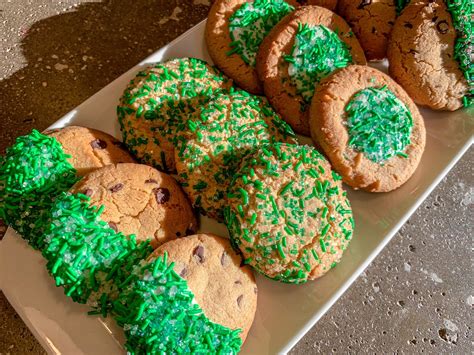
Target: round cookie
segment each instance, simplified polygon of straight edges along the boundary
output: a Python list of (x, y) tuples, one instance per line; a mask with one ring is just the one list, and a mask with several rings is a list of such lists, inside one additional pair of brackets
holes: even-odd
[[(456, 31), (449, 11), (444, 1), (439, 0), (433, 1), (424, 0), (412, 2), (406, 7), (395, 23), (389, 43), (387, 54), (389, 61), (389, 70), (391, 75), (407, 92), (416, 103), (437, 110), (446, 110), (453, 111), (463, 106), (463, 101), (469, 93), (469, 83), (460, 69), (460, 65), (456, 59), (457, 55)], [(472, 72), (472, 58), (470, 66)]]
[(70, 190), (74, 193), (81, 193), (90, 197), (90, 206), (105, 206), (101, 219), (110, 224), (111, 228), (126, 235), (135, 234), (138, 241), (151, 240), (151, 246), (156, 247), (170, 240), (195, 232), (197, 228), (197, 222), (190, 204), (177, 182), (170, 176), (146, 165), (136, 164), (118, 164), (105, 167), (88, 174)]
[(122, 143), (110, 135), (104, 132), (90, 128), (78, 126), (69, 126), (59, 129), (53, 129), (43, 132), (47, 135), (56, 139), (61, 145), (65, 154), (70, 155), (69, 162), (77, 171), (77, 175), (82, 176), (102, 167), (112, 164), (123, 163), (135, 163), (134, 159), (126, 149)]
[(337, 172), (342, 175), (344, 182), (357, 189), (362, 189), (372, 192), (386, 192), (397, 188), (407, 181), (412, 175), (419, 163), (425, 146), (426, 135), (423, 119), (416, 106), (406, 92), (387, 75), (373, 68), (353, 65), (340, 70), (322, 82), (314, 95), (310, 111), (310, 125), (313, 139), (317, 140)]
[(203, 60), (192, 58), (178, 58), (156, 64), (138, 73), (126, 88), (117, 108), (117, 113), (124, 141), (132, 153), (142, 162), (153, 166), (162, 171), (169, 172), (175, 172), (174, 151), (175, 137), (177, 132), (185, 127), (185, 121), (189, 113), (194, 111), (196, 107), (207, 102), (212, 95), (230, 89), (232, 82)]
[(312, 5), (324, 7), (332, 11), (334, 11), (336, 8), (338, 1), (339, 0), (296, 0), (302, 5)]
[(277, 116), (264, 98), (251, 95), (243, 91), (237, 91), (228, 95), (224, 94), (217, 96), (200, 110), (190, 117), (188, 122), (189, 130), (181, 132), (180, 138), (183, 142), (181, 151), (176, 150), (176, 159), (178, 175), (178, 179), (194, 205), (202, 213), (219, 221), (223, 219), (222, 212), (226, 203), (225, 194), (229, 184), (240, 164), (241, 159), (259, 145), (272, 142), (295, 142), (295, 135), (289, 126)]
[(242, 166), (232, 183), (228, 193), (228, 205), (225, 211), (225, 218), (232, 242), (243, 253), (244, 262), (268, 277), (285, 283), (301, 283), (318, 278), (328, 271), (338, 263), (351, 238), (354, 225), (351, 208), (338, 175), (331, 171), (331, 167), (324, 157), (313, 147), (277, 143), (273, 145), (264, 145), (243, 160)]
[(212, 234), (199, 234), (171, 241), (162, 245), (147, 260), (152, 260), (158, 256), (162, 256), (167, 252), (169, 261), (175, 263), (174, 270), (187, 281), (188, 286), (193, 293), (196, 301), (210, 320), (231, 329), (242, 329), (241, 337), (244, 341), (251, 326), (255, 315), (257, 303), (257, 286), (251, 269), (247, 266), (241, 266), (242, 259), (232, 248), (228, 240)]
[(350, 28), (341, 17), (327, 9), (315, 6), (306, 6), (300, 8), (288, 16), (277, 25), (263, 41), (257, 57), (257, 69), (259, 76), (263, 83), (265, 94), (271, 104), (282, 117), (297, 133), (309, 135), (308, 112), (309, 104), (317, 82), (338, 68), (344, 67), (352, 62), (362, 64), (366, 63), (363, 51)]
[(208, 51), (214, 63), (226, 74), (233, 79), (238, 86), (251, 93), (262, 94), (262, 88), (255, 69), (255, 59), (258, 48), (265, 35), (285, 16), (294, 10), (296, 3), (291, 0), (255, 0), (251, 1), (243, 0), (216, 0), (212, 6), (207, 19), (205, 37)]
[(340, 0), (338, 3), (338, 12), (349, 24), (358, 38), (368, 60), (383, 60), (386, 56), (387, 44), (394, 24), (397, 17), (397, 1), (393, 0)]

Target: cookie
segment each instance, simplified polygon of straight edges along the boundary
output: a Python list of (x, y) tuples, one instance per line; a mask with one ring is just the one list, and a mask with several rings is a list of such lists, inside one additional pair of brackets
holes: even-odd
[(226, 74), (233, 79), (238, 86), (251, 93), (262, 94), (262, 88), (255, 69), (255, 60), (259, 45), (268, 32), (285, 16), (295, 9), (293, 1), (275, 0), (216, 0), (212, 6), (209, 13), (206, 25), (205, 37), (208, 51), (214, 63)]
[(124, 163), (135, 163), (134, 159), (126, 149), (122, 143), (107, 133), (95, 129), (78, 126), (69, 126), (59, 129), (48, 130), (44, 133), (56, 139), (61, 145), (65, 154), (70, 155), (69, 161), (76, 170), (79, 176), (83, 176), (97, 169), (111, 164)]
[(190, 117), (188, 121), (189, 130), (182, 132), (180, 138), (183, 142), (181, 151), (176, 150), (176, 161), (179, 181), (190, 198), (194, 206), (199, 209), (201, 213), (221, 221), (223, 208), (226, 204), (225, 195), (229, 183), (239, 166), (241, 159), (259, 145), (271, 142), (295, 142), (295, 135), (289, 126), (277, 116), (264, 98), (253, 96), (243, 91), (238, 91), (231, 94), (217, 96), (200, 110)]
[(251, 326), (254, 318), (257, 304), (257, 289), (255, 280), (251, 269), (246, 266), (241, 266), (241, 257), (235, 253), (228, 240), (211, 234), (199, 234), (171, 241), (162, 245), (149, 257), (148, 261), (168, 253), (168, 260), (175, 263), (174, 269), (180, 276), (186, 280), (189, 288), (192, 292), (198, 305), (202, 308), (205, 315), (212, 321), (231, 329), (241, 329), (240, 337), (244, 341)]
[(42, 238), (45, 224), (49, 222), (49, 212), (55, 197), (70, 189), (78, 179), (76, 175), (76, 171), (70, 162), (70, 156), (65, 153), (62, 146), (55, 138), (42, 134), (34, 129), (30, 134), (16, 138), (15, 144), (7, 149), (5, 156), (0, 157), (0, 218), (14, 229), (33, 247), (41, 250), (43, 246)]
[(232, 86), (232, 82), (203, 60), (192, 58), (178, 58), (159, 63), (139, 72), (126, 88), (117, 108), (117, 113), (123, 137), (124, 142), (132, 153), (143, 163), (153, 166), (159, 170), (169, 172), (175, 172), (174, 152), (175, 134), (184, 128), (187, 115), (195, 110), (195, 108), (207, 102), (211, 96), (221, 91), (225, 91)]
[(349, 27), (341, 17), (326, 9), (315, 6), (306, 6), (298, 9), (278, 24), (263, 41), (257, 57), (257, 69), (259, 76), (263, 83), (265, 94), (273, 107), (296, 132), (305, 135), (309, 135), (308, 112), (309, 105), (315, 87), (320, 80), (335, 70), (351, 63), (366, 64), (363, 51)]
[(173, 263), (168, 263), (166, 254), (162, 257), (158, 257), (147, 263), (141, 263), (134, 268), (127, 285), (121, 293), (119, 299), (115, 302), (114, 317), (118, 324), (123, 327), (126, 338), (125, 347), (130, 354), (238, 354), (243, 343), (239, 336), (240, 330), (233, 330), (209, 320), (195, 301), (193, 294), (188, 286), (186, 281), (175, 272)]
[(322, 82), (314, 95), (310, 111), (310, 125), (313, 139), (317, 140), (337, 172), (342, 175), (345, 183), (357, 189), (362, 189), (372, 192), (386, 192), (396, 189), (410, 178), (419, 164), (425, 145), (426, 135), (423, 119), (417, 107), (405, 91), (387, 75), (373, 68), (353, 65), (340, 70)]
[(83, 194), (90, 197), (90, 204), (97, 207), (104, 206), (102, 220), (108, 222), (111, 228), (124, 234), (135, 234), (138, 241), (151, 240), (151, 246), (156, 247), (167, 241), (189, 234), (197, 230), (197, 222), (190, 204), (185, 195), (175, 180), (170, 176), (158, 171), (151, 167), (139, 164), (117, 164), (105, 167), (88, 174), (72, 188), (71, 192)]
[[(407, 92), (416, 103), (437, 110), (444, 110), (453, 111), (462, 107), (473, 96), (474, 84), (471, 79), (471, 88), (467, 78), (473, 78), (472, 56), (472, 39), (469, 46), (469, 38), (472, 38), (472, 29), (462, 27), (462, 21), (456, 21), (460, 31), (464, 31), (464, 38), (460, 38), (461, 32), (457, 35), (450, 12), (445, 2), (440, 0), (432, 1), (425, 0), (411, 2), (398, 18), (394, 26), (388, 48), (389, 70), (391, 75)], [(466, 6), (452, 5), (453, 14), (469, 6), (467, 1)]]
[(351, 238), (354, 225), (351, 207), (341, 184), (341, 178), (331, 170), (330, 165), (314, 147), (277, 143), (273, 145), (264, 145), (243, 160), (242, 166), (229, 188), (225, 219), (230, 235), (232, 243), (242, 252), (245, 262), (267, 277), (286, 283), (301, 283), (318, 278), (335, 266), (339, 261)]
[(336, 8), (338, 1), (339, 0), (296, 0), (302, 5), (312, 5), (324, 7), (332, 11), (334, 11)]

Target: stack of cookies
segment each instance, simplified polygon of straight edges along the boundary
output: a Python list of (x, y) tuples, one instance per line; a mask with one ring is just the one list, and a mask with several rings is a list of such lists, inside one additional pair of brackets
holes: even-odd
[[(48, 270), (55, 282), (72, 300), (90, 305), (92, 314), (111, 315), (125, 331), (129, 353), (179, 352), (237, 353), (251, 328), (257, 305), (257, 286), (252, 270), (279, 282), (300, 284), (320, 277), (338, 264), (352, 237), (355, 225), (350, 202), (342, 184), (372, 192), (388, 192), (400, 187), (414, 174), (424, 150), (426, 136), (423, 118), (414, 102), (436, 109), (453, 110), (473, 104), (472, 74), (472, 2), (432, 0), (403, 1), (261, 0), (216, 0), (210, 11), (205, 34), (209, 53), (217, 68), (197, 58), (177, 58), (154, 64), (137, 73), (127, 86), (116, 109), (124, 143), (101, 131), (75, 126), (20, 137), (0, 162), (0, 216), (46, 257)], [(226, 224), (231, 239), (223, 238), (199, 227), (199, 214)], [(367, 61), (380, 60), (388, 56), (391, 77), (367, 65)], [(296, 133), (312, 137), (314, 146), (299, 145)]]

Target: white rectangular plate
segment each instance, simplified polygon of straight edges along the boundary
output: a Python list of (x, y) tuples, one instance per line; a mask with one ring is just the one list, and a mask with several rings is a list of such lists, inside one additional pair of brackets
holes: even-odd
[[(242, 351), (246, 354), (266, 354), (288, 352), (333, 304), (375, 257), (457, 161), (472, 143), (474, 120), (473, 114), (463, 110), (453, 113), (439, 113), (423, 110), (427, 131), (427, 146), (420, 165), (412, 178), (401, 188), (391, 193), (373, 194), (349, 190), (349, 197), (353, 207), (356, 224), (355, 235), (341, 263), (321, 279), (302, 285), (289, 285), (271, 281), (258, 275), (259, 298), (256, 318)], [(122, 331), (112, 321), (86, 315), (87, 307), (73, 303), (56, 287), (46, 271), (45, 264), (40, 253), (32, 249), (10, 229), (0, 245), (0, 285), (8, 299), (47, 351), (51, 353), (76, 354), (115, 354), (124, 352)], [(191, 56), (210, 61), (204, 41), (205, 20), (120, 77), (55, 123), (52, 127), (60, 127), (71, 124), (87, 126), (103, 130), (117, 136), (121, 137), (115, 111), (118, 100), (127, 84), (139, 69), (148, 63), (161, 61), (168, 58)], [(203, 217), (201, 231), (227, 235), (226, 227)], [(311, 143), (306, 137), (302, 143)]]

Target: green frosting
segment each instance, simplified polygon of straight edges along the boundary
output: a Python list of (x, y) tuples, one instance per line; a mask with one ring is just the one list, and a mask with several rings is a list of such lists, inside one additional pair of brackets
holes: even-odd
[(410, 144), (410, 140), (413, 124), (412, 115), (404, 103), (399, 99), (385, 86), (381, 88), (370, 88), (364, 89), (356, 93), (348, 104), (345, 109), (347, 114), (347, 127), (349, 135), (349, 145), (356, 150), (363, 153), (367, 158), (376, 163), (382, 164), (387, 160), (395, 156), (407, 157), (404, 151), (406, 146)]
[(445, 2), (451, 15), (453, 23), (457, 33), (454, 50), (454, 57), (459, 64), (460, 69), (463, 73), (468, 83), (469, 89), (468, 93), (464, 96), (463, 101), (465, 108), (474, 105), (474, 66), (473, 62), (474, 44), (474, 36), (473, 32), (474, 26), (474, 2), (471, 0), (449, 0)]
[(250, 2), (246, 2), (229, 18), (229, 27), (232, 50), (226, 54), (230, 55), (237, 52), (244, 61), (244, 62), (253, 67), (255, 66), (257, 52), (261, 43), (265, 37), (270, 31), (281, 19), (294, 10), (294, 8), (283, 0), (255, 0)]
[(353, 62), (349, 47), (339, 38), (338, 34), (322, 25), (310, 26), (306, 24), (302, 25), (300, 24), (295, 37), (295, 41), (290, 53), (283, 58), (289, 63), (288, 72), (292, 84), (296, 86), (297, 93), (301, 95), (306, 103), (310, 102), (313, 96), (316, 84), (333, 72), (336, 69), (345, 67)]
[(45, 226), (50, 219), (49, 211), (56, 196), (67, 190), (78, 180), (75, 170), (67, 160), (70, 156), (65, 154), (59, 142), (54, 138), (44, 135), (34, 129), (30, 134), (16, 138), (15, 144), (7, 149), (6, 155), (0, 160), (0, 218), (13, 228), (35, 248), (43, 248), (42, 238)]
[(125, 347), (130, 354), (235, 354), (239, 352), (242, 342), (239, 335), (240, 329), (232, 330), (212, 322), (205, 316), (202, 310), (194, 301), (194, 296), (188, 287), (187, 282), (174, 271), (174, 263), (168, 263), (166, 253), (163, 258), (159, 257), (148, 263), (143, 262), (136, 266), (130, 275), (128, 286), (122, 290), (118, 299), (113, 303), (116, 320), (124, 329), (127, 340)]

